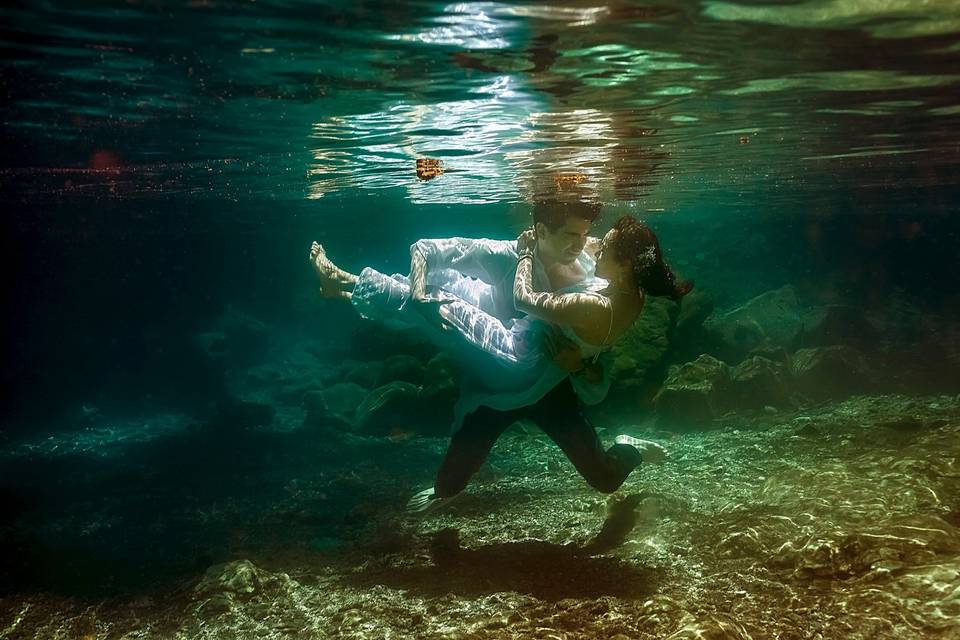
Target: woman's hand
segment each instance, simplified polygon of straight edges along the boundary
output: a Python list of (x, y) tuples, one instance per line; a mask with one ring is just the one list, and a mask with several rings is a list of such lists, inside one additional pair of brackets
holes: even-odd
[(518, 254), (521, 254), (529, 252), (533, 252), (536, 246), (537, 242), (535, 231), (531, 228), (524, 231), (517, 237), (517, 250)]

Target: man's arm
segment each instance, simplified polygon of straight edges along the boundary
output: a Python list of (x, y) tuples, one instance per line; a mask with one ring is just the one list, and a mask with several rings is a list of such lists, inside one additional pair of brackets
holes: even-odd
[(514, 302), (517, 310), (545, 321), (575, 327), (594, 326), (601, 314), (605, 316), (610, 312), (599, 300), (597, 296), (584, 293), (574, 293), (558, 294), (535, 291), (533, 285), (534, 258), (533, 251), (536, 241), (530, 232), (525, 232), (518, 240), (518, 249), (519, 255), (514, 283)]

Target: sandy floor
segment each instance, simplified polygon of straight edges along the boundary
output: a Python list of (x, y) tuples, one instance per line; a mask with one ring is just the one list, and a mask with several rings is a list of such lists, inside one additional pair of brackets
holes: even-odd
[(704, 432), (670, 435), (638, 426), (604, 431), (604, 440), (621, 430), (662, 441), (672, 454), (665, 464), (638, 469), (621, 490), (608, 498), (589, 489), (555, 447), (534, 429), (515, 427), (499, 442), (489, 463), (461, 499), (439, 512), (411, 520), (402, 514), (403, 497), (429, 479), (444, 442), (418, 438), (374, 444), (360, 438), (343, 441), (342, 461), (365, 455), (362, 465), (338, 475), (339, 486), (352, 486), (357, 498), (345, 517), (350, 538), (320, 535), (305, 512), (323, 510), (317, 503), (331, 481), (301, 477), (285, 499), (263, 512), (259, 528), (231, 549), (232, 563), (215, 565), (165, 591), (97, 598), (26, 592), (0, 600), (0, 638), (547, 638), (580, 639), (609, 638), (960, 638), (960, 398), (878, 396), (856, 398), (799, 413), (726, 417)]

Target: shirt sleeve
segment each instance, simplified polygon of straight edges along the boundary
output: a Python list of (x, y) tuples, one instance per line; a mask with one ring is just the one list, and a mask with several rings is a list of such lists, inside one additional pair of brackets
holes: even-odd
[(511, 273), (517, 258), (514, 241), (454, 237), (442, 239), (422, 239), (411, 245), (411, 253), (419, 252), (426, 261), (428, 270), (441, 269), (453, 269), (465, 275), (479, 279), (490, 284), (497, 284)]
[(562, 293), (539, 292), (534, 290), (533, 281), (534, 260), (530, 255), (518, 262), (513, 291), (515, 306), (517, 310), (545, 321), (574, 327), (581, 326), (595, 322), (599, 311), (609, 318), (610, 311), (596, 294), (586, 292)]

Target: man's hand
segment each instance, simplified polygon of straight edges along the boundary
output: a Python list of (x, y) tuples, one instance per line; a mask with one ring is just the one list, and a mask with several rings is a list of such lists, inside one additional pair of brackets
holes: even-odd
[(526, 252), (532, 252), (536, 248), (537, 242), (535, 231), (531, 228), (524, 231), (517, 237), (517, 250), (518, 254), (522, 254)]
[(449, 299), (443, 299), (436, 296), (428, 295), (411, 296), (410, 301), (412, 308), (424, 318), (430, 325), (443, 331), (449, 330), (453, 326), (442, 316), (442, 306), (451, 302)]
[(544, 354), (561, 368), (570, 373), (579, 372), (583, 367), (582, 353), (579, 345), (562, 334), (559, 329), (551, 327), (544, 336), (542, 347)]

